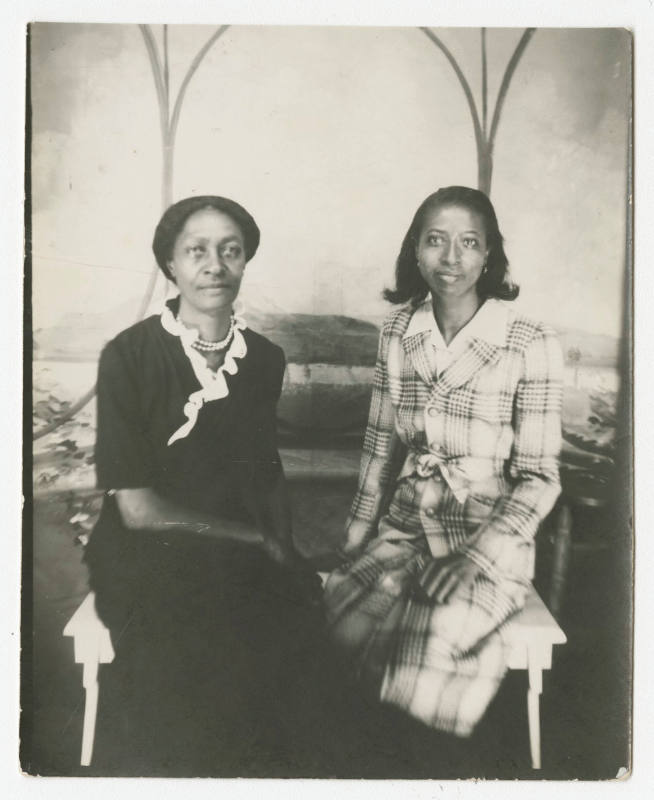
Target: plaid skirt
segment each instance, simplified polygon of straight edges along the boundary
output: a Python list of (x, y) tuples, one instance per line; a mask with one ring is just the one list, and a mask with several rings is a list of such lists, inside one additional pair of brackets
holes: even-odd
[(497, 691), (506, 670), (503, 628), (510, 617), (524, 605), (528, 585), (526, 581), (504, 580), (499, 583), (480, 573), (470, 588), (457, 588), (445, 603), (439, 604), (413, 591), (422, 570), (433, 561), (425, 537), (388, 530), (371, 542), (357, 559), (341, 566), (330, 575), (325, 588), (327, 618), (333, 640), (349, 656), (362, 684), (382, 701), (396, 706), (435, 729), (465, 737), (470, 735)]

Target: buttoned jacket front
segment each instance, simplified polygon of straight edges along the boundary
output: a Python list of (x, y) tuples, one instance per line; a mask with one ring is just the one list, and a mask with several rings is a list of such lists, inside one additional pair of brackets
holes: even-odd
[(436, 557), (464, 551), (490, 579), (528, 581), (533, 573), (533, 539), (541, 521), (551, 509), (560, 491), (558, 467), (562, 386), (562, 357), (556, 333), (547, 326), (516, 313), (508, 303), (490, 299), (483, 304), (470, 326), (470, 334), (447, 367), (436, 375), (432, 332), (424, 322), (431, 309), (429, 298), (419, 310), (408, 304), (390, 314), (381, 331), (368, 426), (364, 442), (359, 484), (347, 525), (346, 553), (357, 554), (374, 537), (414, 539)]

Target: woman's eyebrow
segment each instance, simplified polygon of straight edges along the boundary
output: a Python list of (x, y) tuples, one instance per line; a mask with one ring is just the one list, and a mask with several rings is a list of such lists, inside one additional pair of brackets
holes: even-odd
[[(185, 238), (188, 240), (192, 240), (199, 243), (205, 244), (210, 241), (210, 237), (207, 237), (200, 234), (196, 234), (192, 232), (187, 233)], [(233, 241), (240, 244), (240, 239), (237, 234), (231, 234), (219, 240), (219, 244), (222, 244)]]
[[(200, 233), (194, 233), (191, 231), (185, 235), (183, 240), (187, 245), (192, 244), (208, 245), (211, 240), (211, 236), (204, 236)], [(242, 245), (242, 242), (237, 233), (232, 233), (217, 241), (220, 246), (233, 242), (237, 244)]]
[[(437, 233), (447, 235), (447, 232), (441, 229), (435, 228), (430, 228), (426, 233)], [(474, 234), (480, 236), (480, 232), (475, 229), (471, 229), (469, 230), (463, 231), (461, 235)]]

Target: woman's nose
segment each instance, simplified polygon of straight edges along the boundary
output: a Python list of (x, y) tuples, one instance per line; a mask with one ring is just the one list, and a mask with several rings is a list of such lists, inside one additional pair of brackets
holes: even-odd
[(443, 259), (444, 263), (451, 264), (457, 263), (459, 259), (460, 255), (459, 248), (456, 241), (453, 239), (445, 249), (443, 253)]
[(218, 250), (210, 249), (209, 253), (209, 257), (207, 261), (205, 266), (205, 270), (211, 272), (216, 272), (220, 273), (226, 268), (221, 258), (220, 254)]

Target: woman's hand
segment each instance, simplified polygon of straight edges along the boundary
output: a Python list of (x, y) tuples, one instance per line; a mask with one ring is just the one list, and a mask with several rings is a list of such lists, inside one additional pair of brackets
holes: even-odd
[(418, 577), (417, 582), (418, 592), (427, 598), (431, 599), (440, 604), (445, 603), (455, 590), (459, 587), (470, 587), (481, 570), (477, 564), (464, 555), (457, 555), (448, 559), (436, 559), (430, 562)]

